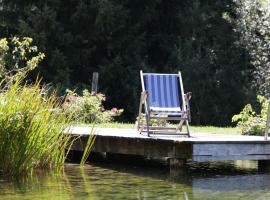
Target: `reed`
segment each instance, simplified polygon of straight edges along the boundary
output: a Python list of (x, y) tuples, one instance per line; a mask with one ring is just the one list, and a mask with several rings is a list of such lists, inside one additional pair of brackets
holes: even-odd
[(48, 92), (47, 88), (41, 85), (39, 80), (30, 86), (22, 83), (23, 77), (17, 76), (15, 80), (11, 80), (8, 82), (2, 82), (0, 85), (1, 89), (0, 96), (0, 172), (2, 175), (13, 176), (18, 176), (32, 172), (33, 169), (38, 168), (51, 168), (60, 169), (66, 158), (67, 152), (71, 144), (69, 135), (64, 134), (64, 132), (71, 124), (71, 116), (65, 113), (60, 109), (60, 105), (55, 95)]
[(94, 126), (93, 125), (90, 133), (91, 134), (89, 134), (87, 142), (84, 148), (83, 154), (80, 162), (80, 165), (84, 165), (86, 163), (87, 159), (89, 156), (93, 146), (96, 136), (95, 131), (96, 131)]

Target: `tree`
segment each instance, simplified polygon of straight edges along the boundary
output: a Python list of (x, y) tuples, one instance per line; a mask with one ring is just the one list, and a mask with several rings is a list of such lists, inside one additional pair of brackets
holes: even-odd
[(45, 56), (44, 53), (39, 52), (36, 46), (33, 46), (32, 43), (33, 42), (32, 38), (22, 38), (22, 39), (15, 37), (13, 37), (13, 38), (9, 40), (5, 38), (1, 39), (0, 40), (0, 79), (2, 80), (15, 77), (17, 77), (13, 75), (20, 75), (24, 76), (29, 72), (35, 69)]
[(241, 35), (240, 45), (242, 45), (246, 48), (249, 53), (251, 59), (250, 61), (254, 68), (253, 73), (254, 81), (254, 85), (258, 90), (258, 94), (263, 95), (270, 99), (270, 2), (267, 0), (256, 0), (255, 2), (250, 0), (240, 0), (242, 1), (237, 1), (237, 5), (236, 9), (237, 19), (235, 22), (237, 32)]
[(225, 16), (235, 16), (235, 3), (230, 0), (221, 1), (197, 0), (193, 1), (183, 0), (90, 0), (42, 0), (36, 1), (2, 0), (4, 7), (2, 18), (5, 22), (0, 30), (2, 35), (8, 35), (13, 34), (33, 37), (36, 44), (47, 56), (36, 71), (44, 75), (44, 80), (64, 88), (68, 87), (81, 88), (89, 85), (89, 79), (94, 71), (98, 71), (100, 75), (100, 90), (107, 95), (107, 107), (114, 106), (124, 108), (123, 120), (134, 120), (137, 114), (140, 90), (139, 69), (150, 72), (172, 72), (183, 71), (185, 89), (193, 92), (192, 105), (192, 116), (194, 124), (228, 125), (232, 115), (239, 112), (242, 107), (255, 95), (250, 88), (250, 70), (249, 55), (246, 49), (236, 43), (239, 39), (239, 34), (234, 31), (234, 26)]

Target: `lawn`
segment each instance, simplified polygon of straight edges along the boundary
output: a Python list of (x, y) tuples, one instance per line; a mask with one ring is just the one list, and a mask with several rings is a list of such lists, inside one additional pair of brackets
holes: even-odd
[[(191, 126), (191, 132), (200, 132), (218, 134), (241, 134), (241, 132), (239, 128), (233, 127), (224, 127), (206, 126)], [(135, 128), (135, 124), (131, 123), (118, 123), (114, 122), (112, 123), (105, 123), (96, 125), (97, 127), (104, 128)], [(85, 125), (83, 126), (87, 126), (89, 125)]]

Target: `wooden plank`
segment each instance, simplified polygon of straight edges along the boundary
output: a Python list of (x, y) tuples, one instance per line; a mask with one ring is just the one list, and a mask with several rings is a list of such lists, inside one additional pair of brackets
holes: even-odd
[(218, 161), (235, 160), (270, 160), (270, 155), (236, 155), (218, 156), (198, 156), (194, 155), (196, 156), (192, 156), (192, 161), (200, 162), (213, 161)]
[[(186, 117), (168, 117), (154, 116), (154, 115), (150, 117), (153, 119), (168, 120), (185, 120), (188, 118)], [(154, 112), (153, 114), (155, 114)]]
[[(93, 151), (100, 152), (106, 152), (119, 154), (136, 155), (150, 157), (161, 158), (163, 157), (192, 159), (195, 161), (228, 160), (270, 160), (270, 140), (265, 141), (263, 137), (239, 136), (220, 136), (208, 134), (197, 134), (195, 137), (194, 133), (191, 138), (185, 137), (181, 137), (178, 133), (177, 135), (169, 134), (154, 134), (149, 137), (145, 135), (141, 134), (137, 131), (132, 129), (100, 129), (96, 131), (96, 141), (94, 145)], [(90, 128), (77, 127), (70, 129), (68, 134), (72, 134), (74, 137), (81, 136), (79, 140), (74, 143), (71, 150), (76, 150), (83, 151), (85, 145), (91, 129)]]
[[(183, 143), (177, 143), (173, 141), (163, 140), (152, 140), (140, 138), (125, 138), (105, 136), (97, 136), (92, 150), (94, 152), (106, 152), (118, 154), (134, 155), (138, 155), (147, 157), (152, 158), (156, 157), (158, 158), (162, 157), (179, 158), (190, 158), (191, 154), (191, 150), (190, 145)], [(77, 141), (72, 146), (71, 150), (83, 151), (88, 137), (82, 137)]]
[(186, 141), (189, 141), (195, 144), (270, 144), (270, 140), (264, 141), (266, 140), (256, 138), (255, 137), (253, 141), (249, 136), (241, 136), (243, 137), (235, 138), (228, 138), (230, 137), (225, 138), (221, 138), (221, 139), (217, 137), (218, 138), (199, 138), (193, 139), (195, 138), (190, 138), (190, 140), (186, 139)]
[[(143, 138), (151, 140), (166, 140), (175, 141), (186, 142), (194, 144), (247, 144), (270, 144), (270, 140), (264, 140), (264, 138), (260, 136), (256, 136), (226, 135), (208, 134), (202, 133), (192, 133), (191, 137), (184, 137), (177, 134), (162, 134), (162, 133), (150, 136), (150, 137), (140, 132), (135, 129), (131, 129), (103, 128), (96, 128), (95, 135), (108, 136), (120, 137), (133, 138)], [(66, 130), (67, 134), (75, 135), (79, 136), (80, 135), (88, 135), (91, 131), (91, 127), (72, 127)]]
[(230, 143), (228, 144), (194, 144), (193, 147), (193, 155), (210, 156), (226, 156), (231, 155), (229, 156), (238, 155), (262, 155), (269, 154), (270, 156), (270, 144), (248, 144), (243, 143), (239, 144), (235, 143)]
[[(172, 130), (170, 129), (175, 130), (177, 129), (174, 127), (163, 127), (153, 126), (149, 126), (149, 127), (152, 131), (153, 129), (156, 130)], [(145, 129), (148, 127), (143, 127)]]

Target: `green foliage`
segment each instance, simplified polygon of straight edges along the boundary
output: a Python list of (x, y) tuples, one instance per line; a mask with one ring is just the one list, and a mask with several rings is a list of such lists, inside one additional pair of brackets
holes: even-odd
[(252, 1), (254, 0), (241, 0), (236, 2), (236, 10), (237, 18), (235, 21), (235, 25), (236, 31), (241, 35), (239, 42), (248, 52), (250, 56), (250, 61), (253, 67), (253, 81), (255, 85), (259, 91), (259, 93), (269, 98), (270, 96), (270, 39), (270, 5), (268, 0)]
[(237, 127), (239, 127), (244, 135), (264, 135), (264, 133), (266, 126), (267, 112), (268, 106), (268, 102), (266, 98), (262, 96), (258, 95), (257, 99), (260, 105), (260, 113), (258, 114), (255, 112), (250, 104), (247, 104), (239, 114), (233, 116), (232, 118), (232, 122), (237, 122)]
[(228, 125), (232, 115), (238, 111), (241, 107), (255, 98), (254, 91), (250, 89), (252, 64), (250, 62), (250, 55), (248, 50), (239, 44), (240, 32), (236, 32), (234, 20), (237, 21), (236, 1), (229, 0), (219, 1), (212, 1), (198, 0), (194, 1), (184, 0), (179, 1), (157, 0), (146, 1), (138, 0), (82, 0), (78, 1), (66, 0), (34, 1), (2, 0), (3, 9), (1, 15), (3, 22), (0, 28), (0, 35), (4, 36), (15, 35), (32, 37), (41, 50), (46, 53), (46, 58), (37, 69), (46, 81), (61, 85), (65, 88), (70, 88), (79, 84), (89, 84), (89, 79), (94, 71), (98, 71), (100, 75), (99, 87), (109, 100), (105, 106), (111, 107), (115, 106), (125, 108), (125, 114), (123, 120), (133, 121), (137, 115), (140, 92), (139, 69), (150, 72), (173, 72), (182, 71), (186, 91), (193, 91), (193, 96), (191, 104), (192, 123), (197, 124)]
[(55, 95), (53, 94), (49, 94), (47, 88), (40, 85), (40, 79), (32, 85), (22, 85), (22, 76), (16, 76), (13, 80), (1, 85), (2, 88), (0, 98), (0, 173), (6, 175), (16, 176), (31, 172), (35, 168), (40, 167), (44, 167), (48, 168), (53, 167), (60, 169), (65, 160), (68, 148), (69, 149), (70, 143), (70, 137), (64, 133), (65, 130), (70, 124), (72, 118), (60, 109), (58, 109), (60, 106)]
[(123, 111), (123, 109), (117, 110), (119, 109), (114, 108), (111, 110), (105, 110), (103, 106), (103, 102), (105, 101), (105, 95), (101, 94), (91, 95), (89, 91), (85, 89), (82, 96), (80, 96), (76, 93), (70, 90), (67, 90), (67, 96), (65, 102), (63, 106), (65, 110), (65, 112), (69, 113), (73, 113), (73, 120), (76, 121), (84, 123), (102, 123), (111, 122), (114, 116), (120, 116)]
[[(164, 127), (169, 126), (169, 122), (167, 120), (163, 119), (150, 119), (149, 124), (149, 126), (162, 126)], [(135, 126), (139, 125), (138, 124), (138, 120), (140, 121), (140, 125), (144, 124), (142, 125), (145, 126), (146, 124), (146, 119), (145, 114), (142, 114), (139, 120), (139, 117), (137, 117), (137, 121), (135, 122)], [(159, 115), (162, 117), (169, 117), (166, 115), (161, 115), (163, 116)]]
[(87, 142), (84, 148), (84, 150), (80, 163), (80, 165), (84, 165), (85, 164), (87, 159), (89, 156), (93, 146), (95, 140), (96, 134), (95, 136), (95, 131), (94, 127), (92, 127), (91, 132), (89, 135)]
[[(6, 39), (0, 39), (0, 76), (1, 80), (0, 85), (0, 175), (13, 176), (17, 176), (29, 173), (34, 169), (43, 167), (48, 168), (53, 168), (60, 170), (66, 158), (68, 152), (72, 143), (72, 138), (65, 133), (70, 127), (73, 121), (73, 111), (66, 112), (66, 110), (62, 109), (62, 104), (51, 89), (45, 85), (41, 84), (41, 80), (37, 79), (32, 85), (23, 84), (29, 72), (33, 71), (44, 57), (43, 53), (38, 52), (37, 47), (32, 45), (32, 38), (26, 38), (20, 39), (15, 37), (9, 41)], [(89, 138), (82, 160), (82, 164), (89, 155), (89, 154), (95, 138), (91, 132)]]
[(21, 39), (17, 37), (13, 37), (13, 38), (9, 40), (5, 38), (1, 39), (0, 40), (0, 78), (2, 79), (7, 78), (8, 75), (10, 78), (15, 74), (26, 74), (31, 71), (35, 69), (38, 65), (44, 58), (45, 57), (44, 53), (38, 52), (38, 51), (37, 47), (32, 45), (33, 40), (32, 39), (32, 38), (25, 37)]

